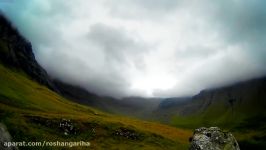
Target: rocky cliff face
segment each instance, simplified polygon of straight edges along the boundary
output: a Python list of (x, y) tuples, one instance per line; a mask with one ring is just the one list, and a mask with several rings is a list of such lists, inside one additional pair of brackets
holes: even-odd
[(35, 57), (33, 53), (31, 43), (28, 41), (22, 36), (20, 34), (5, 17), (3, 14), (0, 14), (0, 61), (5, 65), (13, 68), (22, 70), (34, 80), (45, 86), (49, 87), (51, 89), (56, 91), (56, 89), (46, 72), (38, 63), (35, 59)]

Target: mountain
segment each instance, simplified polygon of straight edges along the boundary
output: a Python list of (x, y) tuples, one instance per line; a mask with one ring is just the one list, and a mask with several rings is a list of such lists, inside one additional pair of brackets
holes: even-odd
[(132, 97), (128, 97), (121, 99), (117, 99), (110, 97), (100, 96), (90, 92), (81, 87), (76, 86), (68, 84), (58, 80), (54, 80), (53, 83), (54, 83), (56, 87), (64, 97), (78, 103), (100, 109), (100, 110), (111, 113), (120, 115), (124, 115), (138, 118), (151, 120), (152, 118), (152, 114), (153, 110), (157, 108), (162, 99), (160, 98), (152, 98)]
[(165, 123), (169, 123), (171, 118), (176, 115), (181, 114), (179, 115), (186, 113), (186, 110), (190, 110), (185, 107), (190, 104), (191, 104), (191, 97), (171, 97), (173, 98), (168, 98), (164, 99), (159, 103), (158, 107), (153, 110), (153, 116), (154, 116), (158, 117), (156, 119), (160, 121)]
[[(143, 116), (145, 109), (151, 107), (145, 107), (141, 104), (135, 98), (135, 101), (130, 101), (128, 98), (128, 101), (118, 100), (113, 98), (107, 97), (102, 97), (90, 92), (86, 90), (81, 87), (74, 86), (70, 84), (64, 83), (58, 80), (52, 80), (47, 73), (38, 63), (35, 59), (32, 49), (31, 43), (24, 38), (24, 37), (20, 35), (16, 28), (13, 27), (11, 22), (10, 22), (2, 15), (0, 15), (0, 61), (6, 66), (13, 69), (20, 70), (24, 72), (32, 79), (56, 92), (57, 92), (65, 97), (81, 104), (84, 104), (90, 106), (109, 112), (128, 115), (135, 116), (136, 110), (144, 112), (137, 116)], [(145, 101), (142, 97), (141, 103)], [(149, 101), (152, 103), (155, 101)]]
[(11, 68), (18, 69), (23, 71), (32, 79), (38, 82), (43, 85), (47, 86), (51, 89), (56, 91), (56, 89), (45, 70), (41, 67), (35, 59), (35, 57), (32, 51), (32, 47), (30, 42), (25, 39), (24, 37), (20, 36), (19, 32), (13, 27), (11, 22), (9, 22), (1, 13), (0, 15), (0, 61), (5, 65)]
[(160, 103), (162, 99), (163, 98), (152, 98), (134, 97), (126, 97), (119, 101), (117, 101), (116, 105), (111, 109), (113, 109), (115, 113), (135, 117), (142, 119), (151, 120), (155, 120), (155, 119), (152, 114), (154, 109), (156, 109)]
[(86, 105), (99, 108), (106, 111), (107, 110), (103, 104), (102, 103), (103, 100), (106, 100), (95, 94), (88, 91), (81, 87), (72, 85), (67, 83), (65, 83), (59, 80), (56, 79), (52, 81), (59, 90), (61, 94), (61, 95), (75, 102)]
[[(0, 120), (1, 128), (6, 126), (5, 133), (9, 132), (12, 137), (13, 141), (20, 141), (31, 142), (36, 141), (46, 144), (42, 149), (71, 149), (70, 145), (66, 147), (52, 146), (56, 141), (61, 142), (78, 142), (76, 141), (90, 142), (90, 147), (72, 147), (75, 149), (153, 149), (188, 149), (188, 138), (193, 133), (189, 130), (176, 128), (158, 123), (143, 121), (126, 117), (118, 116), (103, 112), (91, 107), (79, 104), (72, 101), (54, 90), (58, 84), (52, 82), (44, 69), (39, 65), (35, 59), (30, 42), (26, 40), (21, 35), (4, 16), (0, 15), (0, 95)], [(98, 98), (98, 96), (88, 93), (83, 93), (81, 91), (75, 91), (81, 100), (83, 96), (93, 99)], [(19, 147), (19, 149), (41, 149), (37, 147)], [(70, 91), (75, 89), (75, 87), (71, 87), (67, 85)], [(60, 88), (66, 96), (67, 91), (63, 91), (65, 88)]]
[(260, 78), (254, 79), (242, 82), (227, 86), (214, 89), (203, 90), (198, 94), (194, 96), (190, 97), (182, 98), (173, 98), (167, 99), (162, 101), (156, 111), (161, 114), (167, 112), (168, 115), (176, 115), (185, 117), (190, 116), (197, 114), (211, 115), (215, 117), (215, 119), (222, 116), (227, 113), (237, 115), (243, 113), (246, 117), (254, 115), (261, 115), (265, 114), (264, 109), (266, 105), (266, 77), (262, 77)]
[(233, 131), (237, 134), (242, 133), (242, 135), (239, 135), (238, 139), (249, 138), (241, 141), (240, 142), (241, 149), (266, 149), (266, 110), (265, 112), (266, 104), (266, 77), (260, 77), (262, 78), (253, 79), (214, 89), (203, 90), (198, 94), (189, 98), (176, 98), (164, 100), (154, 112), (154, 114), (158, 117), (160, 121), (167, 123), (180, 128), (196, 128), (202, 126), (218, 126)]
[[(30, 42), (26, 40), (4, 16), (0, 14), (0, 122), (1, 126), (6, 126), (14, 141), (87, 141), (91, 143), (90, 149), (187, 149), (189, 144), (188, 140), (191, 135), (194, 128), (205, 126), (217, 126), (232, 131), (239, 143), (241, 149), (266, 149), (266, 133), (265, 94), (266, 77), (264, 77), (238, 83), (214, 89), (203, 90), (195, 96), (179, 98), (153, 98), (131, 97), (120, 99), (116, 99), (97, 95), (86, 90), (80, 87), (61, 82), (60, 80), (52, 80), (46, 72), (38, 63), (35, 59)], [(143, 121), (132, 117), (143, 118), (151, 120), (158, 119), (156, 122)], [(64, 149), (61, 147), (44, 147), (47, 149)], [(75, 149), (85, 149), (88, 147), (75, 147)], [(170, 125), (166, 125), (157, 123), (159, 121)], [(29, 147), (20, 147), (20, 149), (28, 149)], [(30, 147), (33, 149), (38, 149), (38, 147)], [(131, 117), (120, 116), (126, 115)]]

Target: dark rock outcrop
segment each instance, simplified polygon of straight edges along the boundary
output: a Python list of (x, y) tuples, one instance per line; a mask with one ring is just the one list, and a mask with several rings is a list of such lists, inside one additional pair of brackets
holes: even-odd
[(0, 12), (0, 61), (6, 66), (21, 70), (23, 71), (34, 80), (47, 87), (55, 91), (57, 91), (55, 87), (51, 81), (47, 73), (38, 63), (35, 59), (34, 53), (33, 52), (31, 43), (28, 41), (22, 36), (21, 35), (16, 28), (12, 26), (11, 22), (8, 21), (4, 15)]
[(133, 130), (121, 127), (122, 128), (120, 128), (116, 130), (114, 130), (116, 131), (112, 134), (117, 137), (122, 137), (127, 139), (136, 140), (141, 140), (143, 136), (144, 135), (142, 135), (138, 133)]
[(68, 135), (71, 134), (76, 135), (78, 131), (78, 129), (77, 129), (72, 121), (68, 119), (62, 119), (59, 124), (60, 129), (64, 132), (64, 135)]
[(236, 140), (233, 135), (229, 132), (225, 132), (220, 129), (221, 128), (216, 127), (212, 127), (208, 128), (203, 127), (195, 130), (193, 136), (190, 140), (191, 140), (191, 145), (189, 150), (240, 150), (239, 146)]
[(55, 129), (60, 133), (66, 136), (71, 135), (75, 135), (80, 134), (80, 131), (76, 124), (73, 120), (63, 118), (61, 119), (50, 119), (39, 117), (27, 116), (28, 120), (32, 123), (49, 128)]

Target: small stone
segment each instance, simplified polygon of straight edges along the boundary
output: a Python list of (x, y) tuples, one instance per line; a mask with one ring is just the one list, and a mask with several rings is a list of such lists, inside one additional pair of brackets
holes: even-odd
[(64, 135), (68, 135), (68, 133), (66, 132), (64, 132)]

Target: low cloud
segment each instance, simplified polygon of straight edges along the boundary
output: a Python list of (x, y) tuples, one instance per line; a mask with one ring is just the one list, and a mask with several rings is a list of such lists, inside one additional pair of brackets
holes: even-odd
[(24, 36), (32, 42), (36, 58), (52, 77), (57, 78), (69, 83), (82, 86), (87, 89), (98, 94), (119, 97), (134, 95), (141, 96), (183, 96), (195, 94), (203, 89), (221, 86), (239, 81), (266, 75), (265, 63), (266, 65), (266, 9), (264, 9), (266, 2), (262, 0), (246, 1), (233, 0), (215, 1), (207, 0), (199, 1), (195, 0), (189, 1), (182, 0), (174, 1), (170, 0), (124, 1), (114, 1), (106, 0), (92, 1), (78, 0), (74, 1), (54, 0), (14, 0), (7, 3), (0, 2), (0, 8), (11, 20)]

